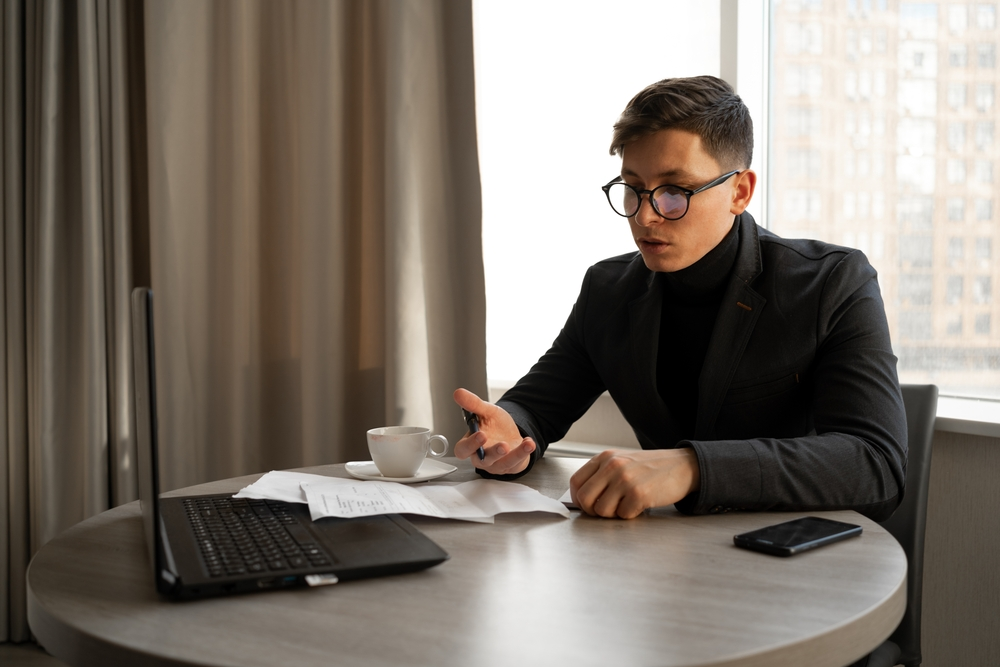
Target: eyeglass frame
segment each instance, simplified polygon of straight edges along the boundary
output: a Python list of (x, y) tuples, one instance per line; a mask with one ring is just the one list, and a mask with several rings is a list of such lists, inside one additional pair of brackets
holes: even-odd
[[(682, 219), (690, 209), (690, 200), (693, 195), (717, 186), (723, 183), (734, 175), (739, 174), (746, 170), (733, 170), (694, 190), (670, 184), (662, 184), (651, 190), (640, 190), (624, 182), (622, 176), (617, 176), (602, 187), (611, 208), (619, 216), (628, 218), (637, 215), (641, 207), (642, 200), (644, 195), (649, 195), (648, 200), (654, 212), (664, 219), (672, 221)], [(679, 216), (671, 218), (663, 214), (656, 205), (653, 193), (664, 187), (675, 188), (686, 196), (686, 205), (683, 213)], [(610, 198), (610, 188), (619, 182), (637, 194), (638, 206), (633, 214), (627, 215), (618, 212)]]

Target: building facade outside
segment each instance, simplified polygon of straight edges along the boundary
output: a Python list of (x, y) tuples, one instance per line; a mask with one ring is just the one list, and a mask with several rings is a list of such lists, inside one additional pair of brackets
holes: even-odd
[(942, 2), (901, 2), (897, 0), (773, 0), (771, 7), (771, 58), (769, 227), (784, 237), (818, 238), (864, 251), (878, 272), (902, 382), (935, 382), (943, 392), (1000, 398), (1000, 215), (996, 188), (1000, 174), (997, 101), (998, 83), (997, 50), (1000, 43), (996, 3)]

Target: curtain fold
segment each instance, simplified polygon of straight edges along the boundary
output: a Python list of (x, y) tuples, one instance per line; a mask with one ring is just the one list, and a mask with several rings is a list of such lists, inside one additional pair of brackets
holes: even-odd
[(155, 293), (158, 400), (163, 490), (240, 474), (368, 457), (364, 431), (375, 426), (404, 423), (428, 426), (454, 440), (466, 430), (450, 394), (459, 385), (486, 394), (485, 321), (479, 172), (475, 130), (471, 0), (296, 0), (291, 2), (175, 0), (4, 0), (1, 16), (0, 209), (2, 213), (0, 315), (0, 640), (27, 641), (24, 576), (31, 555), (62, 529), (136, 495), (129, 294), (134, 285), (151, 285)]
[(466, 430), (450, 394), (457, 385), (485, 392), (485, 313), (481, 240), (481, 203), (475, 128), (471, 3), (422, 0), (255, 2), (190, 2), (147, 2), (145, 16), (151, 275), (154, 293), (161, 441), (167, 488), (256, 471), (368, 458), (364, 431), (375, 426), (404, 423), (431, 427), (454, 440)]
[(0, 594), (0, 640), (27, 641), (24, 576), (31, 554), (62, 530), (107, 508), (136, 498), (128, 299), (132, 282), (132, 227), (146, 218), (133, 216), (130, 205), (133, 190), (128, 111), (130, 100), (127, 69), (142, 66), (142, 55), (127, 37), (129, 23), (141, 25), (141, 11), (122, 0), (24, 1), (10, 0), (3, 6), (3, 332), (4, 391), (0, 462), (4, 506), (0, 507)]

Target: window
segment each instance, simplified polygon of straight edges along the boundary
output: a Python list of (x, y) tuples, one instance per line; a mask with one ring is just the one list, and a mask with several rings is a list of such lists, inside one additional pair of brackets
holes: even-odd
[(988, 237), (980, 237), (976, 239), (976, 258), (983, 261), (987, 261), (991, 259), (992, 255), (992, 239)]
[(976, 121), (975, 141), (977, 150), (984, 151), (988, 150), (993, 146), (994, 121)]
[[(874, 75), (874, 93), (877, 98), (884, 98), (887, 93), (887, 78), (886, 71), (880, 68), (875, 70)], [(882, 130), (881, 134), (884, 134), (884, 114), (881, 118), (882, 126)]]
[(857, 214), (860, 219), (866, 219), (870, 217), (871, 213), (871, 194), (865, 191), (857, 192)]
[(992, 171), (993, 162), (989, 160), (978, 159), (975, 161), (976, 177), (976, 181), (980, 183), (991, 184), (993, 180)]
[(868, 178), (871, 172), (871, 160), (869, 152), (865, 151), (860, 151), (857, 155), (857, 174), (860, 179)]
[(875, 32), (875, 52), (879, 54), (884, 54), (887, 52), (888, 44), (888, 35), (887, 30), (883, 27), (878, 27)]
[(791, 22), (786, 25), (785, 44), (786, 52), (790, 54), (804, 54), (819, 55), (823, 53), (822, 32), (822, 25), (817, 22)]
[(989, 304), (991, 301), (991, 276), (976, 276), (973, 283), (972, 300), (974, 304)]
[(967, 9), (965, 5), (951, 5), (948, 9), (948, 27), (951, 34), (960, 35), (964, 33), (966, 29), (968, 21)]
[(977, 64), (979, 68), (986, 68), (991, 69), (995, 67), (995, 45), (992, 43), (981, 43), (977, 45)]
[(819, 97), (822, 93), (823, 80), (821, 67), (813, 65), (803, 65), (801, 66), (789, 66), (786, 71), (785, 78), (785, 94), (789, 97)]
[(821, 133), (821, 109), (814, 107), (790, 107), (787, 112), (788, 116), (788, 122), (786, 126), (789, 136), (794, 137), (819, 137)]
[[(612, 126), (629, 99), (644, 86), (665, 77), (719, 72), (719, 3), (689, 3), (682, 8), (684, 30), (672, 32), (670, 39), (654, 39), (649, 21), (664, 18), (664, 5), (658, 0), (634, 0), (625, 12), (616, 0), (594, 0), (585, 3), (473, 0), (477, 116), (483, 212), (483, 245), (487, 298), (487, 373), (493, 386), (518, 379), (546, 351), (564, 323), (577, 296), (587, 267), (607, 257), (636, 250), (626, 222), (611, 211), (600, 187), (620, 170), (620, 159), (607, 155)], [(525, 185), (542, 152), (558, 160), (560, 196), (553, 196), (550, 189)], [(807, 136), (820, 136), (819, 109), (803, 125)], [(531, 275), (510, 269), (513, 256), (519, 265), (535, 267)], [(628, 62), (623, 62), (623, 41), (613, 35), (633, 35), (627, 40)], [(512, 318), (531, 323), (530, 327), (509, 327)], [(754, 111), (754, 122), (764, 123), (767, 115)]]
[(983, 222), (992, 220), (992, 200), (984, 198), (977, 198), (975, 202), (976, 208), (976, 217), (977, 221)]
[(996, 26), (996, 6), (992, 4), (979, 3), (976, 9), (976, 19), (977, 27), (983, 30), (993, 30)]
[(967, 91), (965, 83), (949, 83), (947, 89), (947, 100), (948, 106), (955, 110), (960, 110), (964, 108), (966, 104), (966, 93)]
[(950, 67), (959, 68), (965, 67), (967, 63), (967, 54), (968, 52), (967, 45), (959, 43), (961, 44), (949, 44), (948, 61)]
[(965, 124), (961, 122), (952, 122), (948, 124), (947, 142), (949, 150), (955, 152), (959, 152), (963, 150), (965, 145)]
[(964, 239), (961, 237), (952, 237), (949, 239), (948, 252), (948, 258), (953, 264), (961, 261), (964, 257)]
[(963, 291), (963, 276), (958, 275), (954, 276), (949, 276), (948, 278), (946, 290), (946, 303), (949, 305), (956, 305), (961, 303)]
[[(785, 0), (768, 2), (771, 49), (759, 66), (767, 112), (751, 105), (755, 125), (769, 131), (758, 145), (755, 159), (771, 155), (768, 173), (757, 164), (759, 178), (754, 217), (782, 236), (819, 238), (863, 248), (878, 272), (901, 380), (1000, 397), (1000, 328), (991, 327), (998, 307), (991, 290), (999, 270), (993, 254), (992, 162), (998, 149), (995, 139), (996, 2)], [(491, 380), (515, 380), (543, 353), (559, 330), (577, 294), (586, 267), (603, 258), (635, 249), (630, 236), (608, 210), (599, 187), (619, 169), (618, 159), (606, 155), (609, 129), (627, 100), (646, 84), (664, 77), (719, 72), (719, 4), (687, 3), (679, 11), (686, 27), (669, 40), (631, 39), (624, 67), (621, 42), (607, 38), (612, 34), (637, 34), (636, 16), (664, 16), (659, 0), (636, 0), (625, 13), (614, 0), (577, 3), (569, 13), (564, 3), (474, 1), (477, 101), (483, 195), (484, 252), (488, 297), (488, 370)], [(545, 152), (562, 156), (568, 192), (560, 199), (531, 191), (513, 198), (534, 158), (525, 138), (538, 136), (539, 102), (571, 99), (573, 110), (543, 135)], [(945, 359), (988, 359), (975, 368), (950, 361), (946, 375), (934, 375), (935, 354)], [(753, 59), (739, 57), (739, 93), (749, 100), (754, 90), (742, 73), (753, 70)], [(544, 274), (511, 276), (508, 257), (516, 255), (524, 265), (544, 267)], [(514, 316), (533, 325), (513, 331), (505, 324)], [(757, 31), (740, 28), (740, 50)], [(568, 237), (562, 220), (572, 214), (576, 233)], [(537, 301), (520, 295), (543, 293)]]
[(859, 72), (858, 79), (858, 96), (860, 100), (868, 101), (872, 98), (873, 88), (873, 72), (868, 69), (863, 69)]
[(964, 198), (958, 197), (949, 197), (946, 203), (948, 220), (952, 222), (960, 222), (964, 220), (965, 212), (965, 202)]
[(861, 55), (870, 55), (873, 50), (873, 32), (871, 28), (863, 28), (860, 32), (859, 48)]
[(964, 160), (951, 158), (947, 160), (947, 182), (950, 184), (960, 184), (965, 183), (966, 177), (966, 164)]
[(898, 218), (901, 228), (911, 231), (920, 231), (931, 230), (933, 226), (934, 202), (931, 197), (913, 197), (900, 202), (897, 208), (898, 212)]
[(844, 194), (844, 199), (843, 214), (845, 219), (852, 220), (856, 217), (856, 207), (857, 209), (856, 194), (853, 192), (848, 192)]
[[(849, 11), (845, 22), (843, 3), (825, 2), (814, 19), (844, 28), (825, 32), (824, 54), (807, 58), (772, 50), (771, 72), (792, 66), (822, 67), (822, 76), (844, 87), (842, 92), (809, 101), (828, 119), (821, 136), (795, 138), (795, 149), (818, 149), (821, 163), (836, 167), (811, 188), (828, 208), (807, 223), (789, 219), (781, 203), (791, 190), (802, 190), (802, 183), (772, 172), (769, 184), (772, 204), (769, 217), (774, 232), (787, 236), (799, 233), (839, 243), (862, 243), (862, 227), (873, 250), (869, 257), (878, 272), (901, 379), (905, 382), (934, 382), (945, 392), (958, 385), (965, 391), (1000, 397), (1000, 333), (992, 324), (998, 308), (992, 292), (999, 269), (993, 251), (993, 190), (994, 186), (997, 44), (996, 3), (907, 1), (888, 3), (885, 12)], [(772, 150), (779, 155), (790, 138), (779, 126), (770, 136)], [(770, 2), (772, 25), (781, 26), (786, 17), (784, 2)], [(779, 124), (783, 109), (795, 103), (773, 94), (772, 116)], [(867, 55), (862, 44), (871, 29), (872, 53)], [(863, 134), (864, 117), (872, 118), (870, 135)], [(873, 71), (869, 100), (865, 71)], [(885, 252), (877, 256), (874, 249), (880, 237)], [(875, 59), (884, 44), (885, 61)]]
[(932, 339), (932, 322), (930, 313), (923, 311), (902, 311), (899, 316), (898, 330), (900, 337), (903, 341), (924, 341)]
[(992, 83), (976, 84), (976, 106), (977, 110), (984, 113), (992, 110), (994, 102), (994, 86)]
[(819, 190), (791, 189), (786, 192), (784, 200), (784, 213), (788, 220), (795, 222), (819, 220), (821, 208), (821, 196)]
[(976, 181), (980, 183), (987, 184), (992, 183), (992, 162), (988, 160), (976, 160), (975, 166), (976, 168)]
[[(872, 217), (876, 220), (882, 220), (885, 216), (885, 193), (880, 191), (872, 194)], [(881, 232), (876, 232), (876, 238), (882, 239), (883, 237)], [(880, 244), (876, 243), (875, 248), (881, 248)], [(877, 176), (882, 174), (876, 173)]]
[(793, 178), (811, 180), (820, 178), (820, 153), (818, 150), (806, 148), (793, 148), (788, 151), (787, 159), (788, 177)]
[(904, 266), (908, 265), (914, 268), (921, 267), (929, 267), (932, 265), (933, 253), (933, 246), (932, 237), (928, 235), (905, 235), (900, 238), (900, 258)]

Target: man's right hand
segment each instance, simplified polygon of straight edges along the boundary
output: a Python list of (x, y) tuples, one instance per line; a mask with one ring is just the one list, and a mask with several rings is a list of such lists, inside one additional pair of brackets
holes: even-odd
[[(474, 466), (496, 475), (519, 473), (525, 469), (536, 446), (531, 438), (522, 439), (518, 428), (509, 414), (500, 407), (484, 401), (475, 394), (463, 388), (458, 388), (453, 394), (455, 402), (462, 408), (477, 415), (479, 423), (479, 432), (474, 434), (468, 433), (454, 445), (454, 455), (460, 459), (470, 459)], [(485, 459), (480, 461), (477, 451), (479, 447), (484, 447)]]

